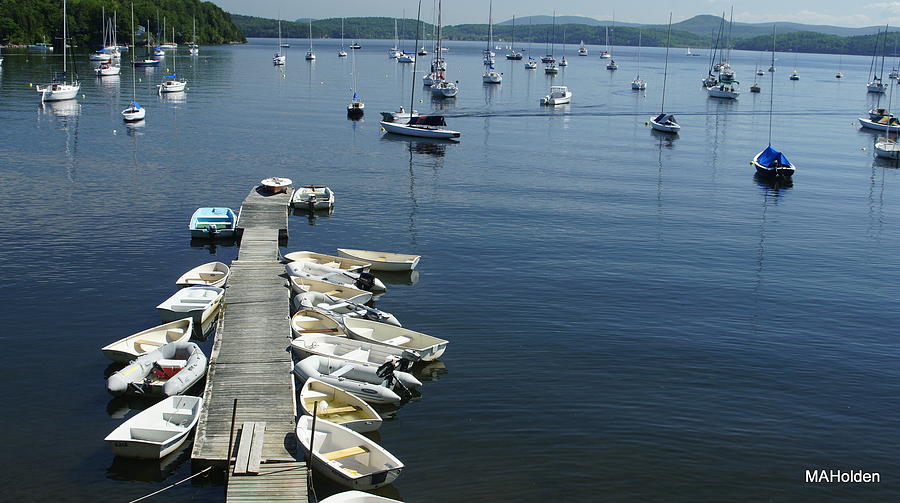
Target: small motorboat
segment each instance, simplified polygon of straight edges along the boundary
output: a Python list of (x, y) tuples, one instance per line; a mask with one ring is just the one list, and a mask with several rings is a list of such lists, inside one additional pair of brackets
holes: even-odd
[(291, 179), (284, 177), (270, 177), (260, 181), (260, 185), (272, 194), (278, 194), (276, 193), (286, 192), (292, 183)]
[(314, 471), (340, 484), (356, 489), (373, 489), (392, 483), (400, 474), (404, 466), (402, 462), (375, 442), (352, 430), (320, 418), (315, 419), (315, 432), (313, 432), (313, 416), (304, 415), (298, 420), (296, 435), (310, 455)]
[(676, 133), (681, 130), (681, 125), (676, 120), (673, 114), (662, 113), (657, 116), (650, 119), (651, 128), (657, 131), (668, 133)]
[(568, 90), (568, 86), (551, 86), (549, 94), (540, 99), (540, 104), (552, 106), (564, 104), (569, 104), (572, 96), (572, 92)]
[(634, 79), (631, 84), (631, 89), (634, 90), (646, 90), (647, 85), (645, 80), (638, 78)]
[(123, 368), (109, 377), (107, 381), (107, 391), (116, 396), (128, 394), (159, 396), (172, 396), (182, 394), (206, 375), (207, 358), (198, 345), (187, 341), (173, 342), (140, 356)]
[(203, 285), (223, 288), (230, 274), (230, 268), (225, 264), (221, 262), (211, 262), (197, 266), (191, 269), (176, 280), (176, 286), (187, 287), (185, 286)]
[(140, 356), (173, 342), (186, 341), (191, 337), (193, 328), (193, 320), (189, 317), (157, 326), (128, 336), (101, 348), (102, 353), (111, 360), (116, 362), (127, 363)]
[(355, 491), (346, 491), (335, 494), (319, 501), (319, 503), (404, 503), (401, 501), (384, 497), (365, 492), (353, 490)]
[(382, 423), (382, 419), (374, 409), (363, 400), (350, 393), (313, 378), (309, 378), (303, 385), (300, 392), (300, 404), (305, 414), (312, 416), (314, 409), (316, 417), (338, 424), (357, 432), (370, 432), (379, 429)]
[(364, 272), (353, 272), (309, 262), (294, 261), (285, 265), (286, 272), (290, 275), (330, 282), (340, 285), (350, 286), (364, 290), (371, 291), (385, 291), (386, 288), (383, 282), (370, 273)]
[[(410, 114), (410, 112), (405, 111), (404, 107), (400, 106), (398, 112), (381, 112), (382, 120), (386, 122), (408, 122), (411, 117), (418, 117), (419, 115), (418, 111), (414, 110)], [(428, 82), (426, 83), (423, 81), (424, 84), (430, 86), (433, 82)], [(429, 77), (426, 74), (425, 77)]]
[(203, 398), (191, 396), (171, 396), (140, 412), (120, 425), (104, 438), (116, 456), (129, 458), (152, 459), (161, 459), (182, 445), (191, 431), (198, 423)]
[(367, 303), (373, 296), (372, 292), (367, 291), (352, 287), (298, 276), (289, 276), (292, 291), (298, 294), (309, 292), (314, 292), (324, 294), (331, 298), (363, 304)]
[(234, 236), (235, 228), (237, 221), (237, 217), (233, 210), (223, 207), (201, 207), (194, 212), (189, 223), (189, 228), (192, 238), (208, 239), (221, 238), (229, 238)]
[(842, 72), (838, 72), (835, 74), (835, 78), (841, 79), (844, 76)]
[(419, 354), (414, 351), (352, 339), (325, 333), (307, 333), (294, 338), (291, 343), (293, 352), (299, 357), (303, 358), (314, 355), (343, 360), (370, 366), (379, 367), (389, 361), (398, 361), (405, 360), (409, 362), (397, 367), (407, 369), (420, 360)]
[(370, 261), (341, 256), (336, 256), (318, 253), (310, 251), (298, 251), (287, 253), (282, 257), (289, 262), (306, 262), (318, 264), (328, 267), (354, 272), (368, 272), (372, 265)]
[(409, 388), (417, 388), (421, 386), (421, 382), (409, 373), (393, 369), (400, 362), (386, 362), (385, 369), (351, 361), (314, 355), (303, 359), (294, 365), (293, 372), (303, 381), (310, 378), (314, 378), (354, 394), (371, 403), (387, 404), (401, 402), (402, 399), (397, 390), (409, 397)]
[(371, 270), (386, 271), (411, 271), (417, 266), (422, 256), (416, 255), (375, 251), (356, 249), (337, 248), (338, 256), (361, 261), (371, 264)]
[(224, 289), (219, 287), (199, 285), (181, 289), (157, 306), (162, 322), (167, 322), (185, 318), (192, 318), (195, 325), (203, 326), (210, 319), (221, 304), (224, 296)]
[(304, 185), (294, 190), (290, 202), (290, 207), (312, 211), (332, 210), (335, 200), (335, 194), (328, 186), (322, 185)]
[(345, 318), (343, 321), (346, 332), (351, 338), (364, 341), (391, 346), (396, 348), (412, 350), (419, 354), (422, 360), (429, 361), (437, 359), (444, 353), (449, 342), (442, 339), (408, 329), (374, 321), (358, 318)]
[(292, 316), (290, 324), (293, 336), (296, 337), (306, 334), (326, 334), (337, 337), (342, 337), (346, 335), (343, 327), (341, 323), (327, 314), (317, 310), (311, 309), (301, 309)]
[(780, 177), (789, 178), (795, 173), (795, 166), (780, 152), (774, 149), (770, 145), (754, 157), (751, 163), (755, 168), (757, 173), (762, 176), (773, 177), (777, 176)]
[(401, 326), (400, 322), (395, 316), (388, 312), (359, 303), (338, 298), (332, 297), (324, 293), (316, 292), (305, 292), (297, 295), (292, 299), (292, 305), (296, 305), (307, 308), (315, 308), (323, 311), (334, 317), (339, 318), (343, 316), (357, 318), (362, 318), (389, 324), (396, 326)]

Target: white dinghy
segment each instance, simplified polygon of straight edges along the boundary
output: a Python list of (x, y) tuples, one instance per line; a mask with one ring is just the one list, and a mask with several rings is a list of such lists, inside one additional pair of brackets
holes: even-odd
[(117, 396), (125, 394), (147, 394), (153, 396), (171, 396), (182, 394), (201, 379), (206, 374), (207, 359), (204, 353), (196, 344), (184, 340), (168, 344), (141, 356), (108, 378), (107, 389), (110, 393)]
[(415, 269), (422, 256), (415, 255), (355, 249), (337, 248), (338, 256), (367, 262), (371, 264), (371, 269), (381, 271), (409, 271)]
[(377, 367), (388, 361), (397, 360), (407, 360), (410, 364), (403, 364), (406, 368), (420, 360), (419, 354), (413, 351), (337, 336), (320, 333), (307, 333), (293, 339), (291, 344), (293, 352), (300, 358), (314, 355), (344, 360)]
[(368, 272), (372, 264), (368, 261), (349, 258), (318, 253), (310, 251), (298, 251), (285, 254), (283, 258), (290, 262), (308, 262), (317, 264), (336, 269), (340, 269), (352, 272)]
[(300, 404), (305, 414), (312, 416), (315, 408), (317, 417), (343, 426), (357, 432), (368, 432), (378, 430), (382, 423), (382, 419), (374, 409), (364, 401), (352, 394), (321, 381), (311, 378), (306, 381), (300, 392)]
[(409, 388), (417, 388), (421, 386), (421, 382), (409, 373), (393, 370), (395, 361), (384, 369), (355, 362), (313, 355), (300, 361), (293, 367), (293, 372), (303, 381), (310, 378), (315, 378), (356, 395), (371, 403), (389, 404), (403, 401), (397, 391), (409, 395)]
[(183, 444), (190, 432), (197, 424), (203, 398), (191, 396), (172, 396), (135, 415), (115, 429), (104, 439), (109, 445), (116, 456), (145, 459), (160, 459), (173, 451)]
[(572, 92), (568, 90), (568, 86), (551, 86), (549, 94), (540, 99), (540, 104), (552, 106), (564, 104), (568, 104), (571, 102)]
[(383, 282), (370, 273), (364, 272), (360, 273), (343, 270), (312, 263), (295, 261), (286, 264), (285, 268), (287, 273), (292, 276), (296, 276), (330, 282), (340, 285), (349, 286), (369, 291), (385, 291), (386, 288)]
[(290, 202), (290, 206), (294, 208), (303, 209), (314, 211), (331, 210), (335, 202), (335, 194), (328, 186), (322, 185), (304, 185), (294, 190)]
[(381, 322), (397, 326), (402, 326), (398, 319), (391, 313), (359, 303), (331, 297), (326, 294), (315, 292), (305, 292), (295, 296), (292, 300), (292, 306), (311, 308), (315, 308), (326, 312), (330, 315), (337, 318), (344, 317), (362, 318)]
[(212, 286), (192, 286), (180, 290), (157, 306), (162, 321), (167, 322), (189, 317), (193, 319), (194, 323), (203, 326), (210, 319), (220, 305), (224, 296), (224, 288)]
[(396, 500), (356, 490), (341, 492), (319, 501), (319, 503), (403, 503), (402, 501)]
[(190, 317), (157, 326), (128, 336), (101, 348), (102, 353), (111, 360), (116, 362), (127, 363), (142, 355), (173, 342), (186, 341), (191, 337), (193, 326), (193, 321)]
[(315, 430), (313, 434), (313, 416), (304, 415), (298, 421), (296, 432), (297, 437), (311, 456), (313, 466), (315, 471), (340, 484), (357, 489), (373, 489), (392, 483), (400, 474), (404, 466), (402, 462), (376, 443), (360, 434), (344, 427), (319, 418), (315, 419)]
[(310, 309), (302, 309), (291, 316), (291, 328), (294, 337), (301, 336), (305, 334), (329, 334), (335, 336), (342, 337), (346, 335), (342, 325), (336, 320), (326, 314), (316, 310)]
[[(297, 294), (309, 292), (315, 292), (323, 294), (333, 298), (364, 304), (372, 299), (372, 293), (364, 290), (359, 289), (349, 286), (337, 285), (333, 283), (296, 276), (289, 276), (291, 288)], [(295, 306), (295, 310), (300, 308)]]
[(225, 264), (221, 262), (210, 262), (193, 268), (181, 276), (176, 281), (176, 286), (188, 286), (201, 285), (219, 287), (224, 287), (230, 272), (230, 268)]
[(356, 318), (347, 318), (343, 320), (346, 331), (351, 338), (414, 351), (419, 354), (422, 360), (429, 361), (439, 358), (444, 352), (449, 342), (429, 335), (404, 328), (368, 320)]

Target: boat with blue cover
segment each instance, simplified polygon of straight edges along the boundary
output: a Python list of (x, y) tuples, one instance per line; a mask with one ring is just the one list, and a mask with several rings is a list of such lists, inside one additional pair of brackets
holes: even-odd
[(229, 208), (223, 207), (201, 207), (195, 211), (190, 220), (189, 228), (192, 238), (208, 239), (233, 237), (237, 219), (235, 212)]
[(795, 166), (788, 160), (784, 154), (774, 149), (769, 145), (766, 149), (757, 154), (753, 159), (752, 163), (756, 169), (756, 172), (761, 175), (771, 177), (776, 176), (789, 178), (795, 173)]

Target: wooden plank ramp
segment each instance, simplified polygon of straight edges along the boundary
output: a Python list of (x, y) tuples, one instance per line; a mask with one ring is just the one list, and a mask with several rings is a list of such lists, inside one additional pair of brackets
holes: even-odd
[[(297, 456), (295, 389), (290, 348), (289, 293), (278, 251), (279, 239), (287, 236), (288, 194), (268, 195), (254, 188), (242, 205), (237, 226), (241, 239), (238, 257), (232, 264), (224, 301), (225, 307), (217, 329), (210, 358), (203, 403), (192, 453), (195, 465), (213, 464), (223, 466), (240, 453), (244, 462), (240, 474), (228, 478), (227, 501), (295, 501), (306, 497), (306, 466)], [(228, 452), (232, 421), (233, 400), (237, 398), (237, 410), (234, 424), (236, 430), (232, 452)], [(246, 442), (246, 454), (239, 449), (241, 442)]]

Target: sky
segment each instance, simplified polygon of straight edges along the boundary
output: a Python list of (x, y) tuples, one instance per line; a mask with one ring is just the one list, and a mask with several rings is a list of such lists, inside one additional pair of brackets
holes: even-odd
[[(513, 16), (550, 15), (554, 7), (558, 9), (557, 15), (577, 15), (611, 20), (615, 11), (615, 20), (652, 24), (666, 24), (671, 10), (674, 23), (700, 14), (720, 14), (734, 6), (734, 20), (747, 23), (778, 21), (857, 27), (890, 24), (897, 26), (900, 22), (900, 1), (835, 0), (655, 0), (604, 2), (593, 0), (572, 0), (554, 5), (543, 0), (497, 0), (493, 2), (494, 21), (505, 21)], [(418, 0), (345, 0), (338, 2), (319, 2), (292, 0), (211, 0), (227, 12), (269, 18), (281, 17), (287, 20), (310, 17), (315, 19), (339, 17), (366, 17), (371, 16), (400, 17), (405, 8), (407, 17), (415, 18)], [(443, 0), (443, 24), (487, 23), (488, 5), (487, 0)], [(430, 22), (433, 0), (422, 0), (422, 19)]]

